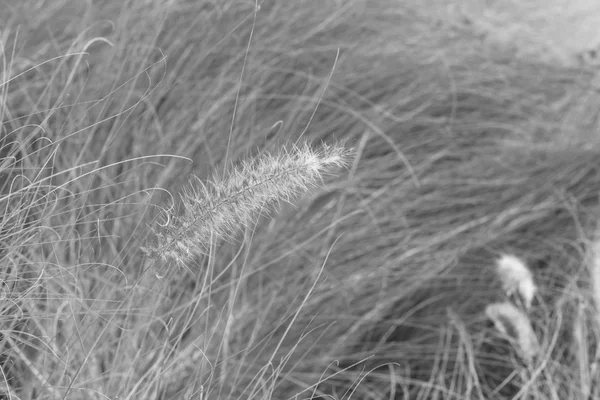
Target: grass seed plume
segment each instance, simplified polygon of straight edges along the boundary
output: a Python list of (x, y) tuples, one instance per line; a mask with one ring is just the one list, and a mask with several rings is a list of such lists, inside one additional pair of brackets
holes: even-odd
[(513, 304), (509, 302), (504, 302), (500, 303), (495, 303), (491, 304), (486, 307), (486, 314), (494, 324), (497, 330), (514, 343), (524, 361), (530, 364), (540, 351), (540, 345), (531, 325), (529, 318), (524, 312), (520, 310)]
[(175, 204), (163, 210), (160, 216), (161, 222), (151, 228), (156, 238), (156, 245), (143, 249), (152, 260), (173, 261), (180, 265), (191, 259), (195, 255), (205, 254), (209, 246), (217, 240), (230, 237), (241, 228), (250, 225), (257, 215), (265, 212), (282, 201), (290, 202), (291, 198), (318, 185), (326, 174), (347, 164), (351, 151), (340, 145), (323, 145), (318, 149), (313, 149), (307, 144), (300, 146), (293, 146), (291, 150), (285, 150), (275, 155), (267, 153), (256, 158), (244, 161), (236, 168), (222, 177), (215, 175), (209, 185), (205, 185), (199, 178), (194, 177), (182, 194), (183, 212), (177, 216)]
[(533, 279), (532, 273), (524, 262), (516, 256), (506, 254), (497, 260), (497, 272), (502, 283), (503, 289), (508, 297), (516, 294), (527, 310), (529, 310), (536, 292), (537, 287)]

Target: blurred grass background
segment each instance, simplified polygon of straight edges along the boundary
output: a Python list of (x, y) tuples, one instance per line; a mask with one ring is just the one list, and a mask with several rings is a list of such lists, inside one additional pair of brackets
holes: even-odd
[[(24, 399), (219, 399), (356, 398), (371, 399), (592, 398), (599, 390), (591, 373), (598, 333), (586, 261), (586, 246), (596, 223), (600, 175), (598, 171), (598, 84), (594, 62), (593, 4), (539, 6), (539, 2), (446, 2), (266, 0), (259, 7), (248, 1), (63, 1), (1, 2), (2, 67), (0, 90), (1, 261), (4, 304), (0, 319), (6, 392)], [(264, 218), (235, 241), (223, 243), (185, 268), (165, 268), (154, 274), (146, 271), (141, 253), (156, 206), (178, 193), (192, 172), (204, 180), (243, 159), (281, 148), (300, 138), (314, 143), (347, 140), (357, 151), (351, 168), (293, 207), (283, 205), (273, 219)], [(542, 289), (535, 308), (535, 327), (546, 355), (535, 375), (524, 378), (507, 344), (486, 324), (483, 309), (502, 295), (494, 280), (493, 261), (500, 252), (512, 252), (528, 260)], [(585, 330), (584, 341), (573, 339), (574, 326)]]

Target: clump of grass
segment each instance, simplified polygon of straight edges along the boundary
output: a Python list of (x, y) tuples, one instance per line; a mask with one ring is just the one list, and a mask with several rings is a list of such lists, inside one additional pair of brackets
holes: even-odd
[(184, 264), (196, 255), (206, 254), (210, 245), (220, 239), (229, 238), (242, 228), (248, 226), (254, 221), (254, 217), (265, 212), (282, 201), (289, 201), (301, 192), (305, 192), (322, 181), (324, 175), (337, 168), (347, 165), (351, 151), (340, 145), (323, 145), (316, 150), (306, 144), (299, 146), (294, 146), (275, 155), (267, 153), (253, 159), (242, 161), (240, 166), (232, 170), (224, 176), (214, 175), (212, 181), (207, 185), (195, 176), (183, 191), (182, 198), (183, 212), (178, 215), (174, 204), (162, 211), (159, 222), (151, 228), (156, 238), (156, 244), (143, 249), (151, 260), (173, 261), (179, 264)]

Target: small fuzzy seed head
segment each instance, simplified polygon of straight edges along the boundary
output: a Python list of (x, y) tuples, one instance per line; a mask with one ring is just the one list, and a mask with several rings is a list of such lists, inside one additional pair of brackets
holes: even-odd
[(524, 361), (529, 364), (540, 352), (540, 345), (531, 325), (529, 318), (525, 313), (510, 302), (503, 302), (499, 303), (494, 303), (487, 306), (485, 312), (487, 317), (493, 322), (496, 329), (515, 345)]
[(497, 261), (497, 273), (502, 283), (502, 287), (507, 296), (518, 295), (527, 311), (531, 307), (533, 299), (537, 291), (537, 287), (535, 284), (532, 273), (525, 263), (519, 258), (513, 255), (503, 254)]

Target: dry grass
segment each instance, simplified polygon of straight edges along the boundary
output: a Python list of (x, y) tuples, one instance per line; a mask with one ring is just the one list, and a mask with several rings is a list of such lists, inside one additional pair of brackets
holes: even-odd
[[(600, 102), (594, 70), (545, 64), (508, 48), (491, 47), (470, 24), (438, 18), (426, 8), (395, 1), (293, 1), (265, 1), (258, 10), (248, 1), (163, 1), (86, 3), (66, 0), (59, 2), (29, 2), (3, 9), (0, 84), (1, 273), (4, 304), (0, 319), (2, 363), (8, 391), (22, 399), (176, 399), (401, 398), (419, 399), (490, 398), (583, 399), (599, 397), (596, 351), (600, 331), (587, 262), (596, 222), (600, 182), (597, 108)], [(147, 271), (144, 252), (157, 210), (183, 189), (191, 172), (205, 182), (215, 173), (225, 177), (233, 164), (278, 150), (300, 139), (312, 143), (347, 141), (357, 150), (348, 172), (324, 182), (323, 188), (234, 235), (199, 252), (182, 268), (167, 268), (158, 276)], [(531, 365), (522, 365), (510, 344), (495, 332), (485, 315), (486, 305), (503, 301), (502, 287), (495, 276), (495, 257), (506, 252), (527, 259), (539, 288), (529, 314), (542, 356)]]

